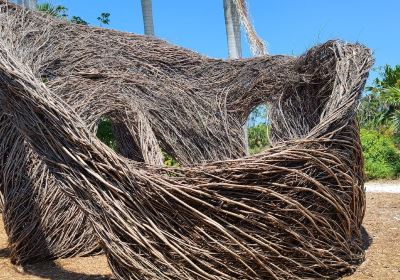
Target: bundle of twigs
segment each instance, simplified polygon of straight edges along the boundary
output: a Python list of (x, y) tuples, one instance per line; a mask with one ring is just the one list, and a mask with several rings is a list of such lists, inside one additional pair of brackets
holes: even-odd
[[(0, 164), (8, 233), (17, 237), (18, 245), (24, 244), (32, 250), (20, 250), (15, 254), (16, 262), (31, 260), (33, 251), (45, 258), (88, 253), (95, 250), (97, 241), (106, 254), (115, 276), (121, 279), (266, 279), (329, 278), (351, 272), (363, 258), (360, 229), (365, 207), (361, 154), (355, 110), (372, 62), (371, 53), (363, 46), (331, 41), (312, 49), (301, 57), (269, 56), (245, 60), (227, 61), (206, 58), (156, 39), (107, 30), (74, 25), (19, 10), (15, 6), (2, 4), (0, 22), (0, 95), (1, 121)], [(258, 155), (238, 159), (244, 152), (241, 127), (253, 107), (267, 101), (272, 125), (272, 148)], [(93, 132), (100, 117), (106, 115), (113, 119), (124, 158), (97, 140)], [(184, 165), (211, 160), (223, 160), (190, 167), (168, 168), (138, 162), (158, 163), (161, 147)], [(46, 237), (34, 246), (30, 235), (17, 236), (21, 232), (33, 232)], [(24, 210), (30, 207), (38, 209), (30, 222)], [(35, 246), (47, 247), (49, 252), (36, 252)], [(50, 228), (60, 234), (51, 236)]]

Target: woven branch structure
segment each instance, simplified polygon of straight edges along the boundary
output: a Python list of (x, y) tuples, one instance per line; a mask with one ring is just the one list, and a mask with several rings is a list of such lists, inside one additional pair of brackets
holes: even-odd
[[(39, 13), (26, 11), (0, 0), (0, 186), (4, 220), (14, 263), (21, 264), (50, 259), (104, 252), (117, 279), (273, 279), (334, 278), (353, 271), (364, 258), (360, 229), (365, 209), (361, 150), (355, 113), (359, 98), (373, 61), (370, 51), (361, 45), (331, 41), (313, 48), (300, 57), (272, 56), (227, 61), (205, 57), (154, 38), (72, 24)], [(270, 140), (273, 147), (255, 156), (245, 156), (242, 127), (252, 108), (266, 102), (272, 126)], [(100, 119), (105, 116), (111, 119), (117, 142), (117, 153), (94, 137)], [(169, 168), (162, 167), (162, 150), (171, 155), (184, 167)]]

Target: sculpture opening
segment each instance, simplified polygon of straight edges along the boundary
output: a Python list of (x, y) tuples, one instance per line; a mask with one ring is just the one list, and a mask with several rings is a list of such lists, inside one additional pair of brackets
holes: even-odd
[(267, 105), (263, 104), (254, 108), (249, 115), (246, 122), (247, 128), (248, 137), (249, 145), (249, 151), (250, 155), (259, 153), (268, 148), (271, 147), (269, 138), (270, 134), (271, 124), (267, 117), (268, 111)]

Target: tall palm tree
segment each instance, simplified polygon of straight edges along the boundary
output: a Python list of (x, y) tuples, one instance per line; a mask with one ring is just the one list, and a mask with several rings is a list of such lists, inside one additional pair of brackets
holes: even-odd
[(240, 22), (239, 15), (233, 0), (223, 0), (224, 8), (225, 22), (228, 50), (228, 54), (229, 58), (234, 59), (240, 58), (242, 56), (241, 45), (241, 37)]
[(25, 7), (26, 8), (33, 10), (36, 10), (37, 4), (37, 0), (17, 0), (17, 4), (18, 4)]
[[(231, 59), (237, 59), (242, 56), (241, 41), (241, 37), (240, 20), (238, 12), (235, 5), (234, 0), (223, 0), (225, 21), (228, 51), (228, 57)], [(244, 143), (245, 149), (246, 154), (249, 154), (249, 146), (247, 125), (246, 122), (243, 126), (244, 139)]]
[[(241, 30), (240, 28), (242, 24), (246, 32), (247, 38), (249, 42), (251, 50), (253, 55), (262, 55), (266, 54), (266, 48), (264, 43), (258, 36), (255, 31), (253, 26), (250, 21), (246, 3), (245, 0), (223, 0), (225, 20), (226, 31), (228, 50), (228, 55), (230, 59), (236, 59), (242, 57), (241, 38)], [(244, 143), (246, 154), (249, 154), (249, 149), (248, 132), (247, 125), (246, 122), (243, 126), (244, 138)]]
[(152, 1), (150, 0), (141, 0), (142, 11), (144, 26), (144, 31), (145, 35), (153, 36), (155, 35), (154, 30), (153, 18), (152, 9)]
[(247, 5), (245, 0), (223, 0), (224, 4), (224, 9), (226, 29), (228, 44), (228, 52), (230, 58), (238, 58), (241, 56), (240, 25), (242, 25), (245, 31), (250, 47), (252, 54), (256, 56), (261, 55), (265, 55), (267, 52), (265, 44), (259, 37), (255, 31), (254, 27), (251, 22), (249, 16)]

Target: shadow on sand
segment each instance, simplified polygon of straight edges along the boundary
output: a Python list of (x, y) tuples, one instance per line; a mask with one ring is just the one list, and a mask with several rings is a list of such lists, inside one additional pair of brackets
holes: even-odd
[(367, 250), (371, 245), (373, 241), (372, 237), (369, 235), (364, 226), (363, 225), (361, 229), (361, 233), (363, 244), (362, 249), (365, 250)]
[[(15, 270), (22, 274), (32, 275), (46, 279), (55, 280), (109, 280), (114, 279), (109, 276), (99, 275), (90, 275), (68, 271), (64, 269), (57, 264), (53, 261), (38, 262), (40, 263), (21, 266), (15, 266)], [(0, 258), (10, 258), (10, 252), (8, 248), (0, 249)]]
[(48, 262), (43, 262), (32, 265), (27, 265), (23, 266), (23, 273), (36, 276), (41, 277), (45, 279), (58, 280), (62, 279), (65, 280), (109, 280), (113, 279), (108, 276), (100, 275), (90, 275), (79, 273), (68, 271), (64, 269), (52, 261), (46, 261)]
[[(34, 264), (26, 265), (19, 267), (15, 267), (16, 270), (23, 274), (32, 275), (46, 279), (55, 280), (111, 280), (115, 278), (109, 276), (99, 275), (90, 275), (79, 273), (69, 271), (64, 269), (57, 264), (53, 261), (45, 261)], [(363, 249), (366, 250), (369, 248), (372, 243), (372, 239), (364, 227), (362, 227), (361, 231), (363, 243)], [(10, 251), (6, 248), (2, 248), (4, 249), (0, 249), (0, 258), (10, 258)]]

